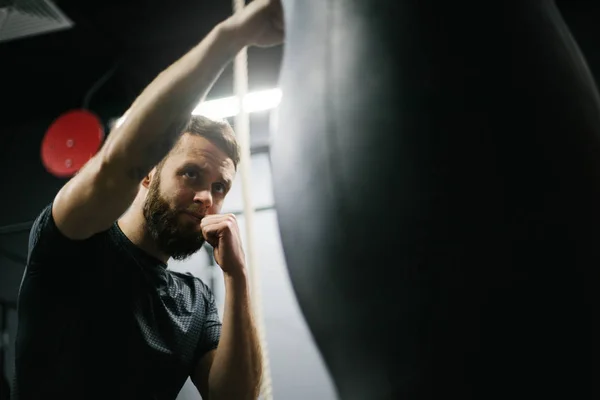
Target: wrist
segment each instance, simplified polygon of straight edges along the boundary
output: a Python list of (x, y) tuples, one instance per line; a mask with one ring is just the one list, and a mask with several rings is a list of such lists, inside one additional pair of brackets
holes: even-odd
[(249, 277), (246, 269), (242, 266), (243, 267), (233, 269), (226, 272), (224, 272), (224, 276), (225, 284), (229, 286), (233, 285), (237, 287), (242, 286), (247, 287), (249, 282)]
[(232, 15), (217, 26), (217, 30), (225, 37), (226, 37), (231, 46), (232, 51), (236, 54), (245, 47), (250, 45), (249, 36), (244, 33), (243, 26), (239, 21), (238, 15)]

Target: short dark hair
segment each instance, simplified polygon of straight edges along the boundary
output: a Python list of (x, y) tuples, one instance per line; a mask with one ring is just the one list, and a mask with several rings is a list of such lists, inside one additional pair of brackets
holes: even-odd
[[(232, 161), (236, 170), (240, 160), (240, 148), (231, 125), (226, 120), (216, 121), (206, 117), (193, 115), (189, 120), (182, 131), (182, 135), (186, 133), (203, 137), (207, 139), (226, 154)], [(159, 163), (156, 167), (157, 171), (161, 171), (164, 164), (168, 158), (172, 153), (177, 151), (180, 144), (180, 138), (169, 152)]]
[(225, 153), (233, 162), (236, 169), (240, 159), (240, 148), (231, 125), (225, 120), (218, 121), (207, 118), (208, 117), (194, 115), (190, 119), (188, 123), (182, 132), (204, 137)]

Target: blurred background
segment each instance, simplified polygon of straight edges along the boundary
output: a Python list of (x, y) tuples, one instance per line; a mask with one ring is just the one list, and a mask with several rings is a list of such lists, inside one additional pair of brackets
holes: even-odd
[[(2, 303), (0, 375), (9, 382), (12, 376), (13, 347), (17, 323), (14, 308), (25, 263), (29, 230), (32, 221), (67, 180), (50, 174), (40, 159), (40, 147), (47, 129), (58, 116), (70, 110), (84, 107), (99, 116), (106, 134), (143, 89), (157, 74), (199, 42), (213, 26), (232, 14), (232, 2), (215, 0), (181, 0), (170, 2), (151, 0), (105, 0), (101, 2), (70, 0), (0, 0), (0, 111), (0, 200), (0, 298)], [(298, 307), (287, 272), (279, 235), (272, 193), (269, 151), (271, 116), (281, 95), (277, 88), (279, 72), (284, 46), (265, 49), (248, 49), (249, 92), (256, 94), (248, 101), (253, 110), (250, 117), (252, 204), (255, 210), (253, 233), (257, 264), (260, 268), (262, 304), (274, 398), (287, 400), (302, 399), (332, 400), (336, 398), (333, 385)], [(563, 0), (557, 2), (596, 77), (600, 77), (600, 6), (596, 0)], [(221, 311), (224, 299), (223, 279), (219, 268), (215, 266), (210, 249), (205, 248), (186, 261), (169, 263), (171, 269), (191, 272), (212, 287)], [(203, 110), (234, 122), (229, 97), (233, 96), (233, 69), (231, 64), (223, 73), (207, 97), (209, 106)], [(236, 213), (243, 232), (245, 223), (239, 173), (223, 211)], [(192, 384), (187, 382), (178, 398), (188, 400), (200, 398)], [(285, 121), (279, 121), (279, 135), (285, 135)], [(376, 266), (365, 266), (364, 274), (375, 273)]]

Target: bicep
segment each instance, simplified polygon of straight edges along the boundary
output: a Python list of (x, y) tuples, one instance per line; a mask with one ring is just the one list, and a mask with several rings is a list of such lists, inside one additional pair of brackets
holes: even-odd
[(202, 399), (207, 400), (208, 398), (208, 385), (210, 370), (214, 360), (216, 350), (211, 350), (201, 357), (198, 363), (195, 368), (191, 377), (192, 381), (200, 393)]
[(54, 200), (52, 212), (57, 227), (68, 239), (85, 239), (97, 233), (107, 229), (126, 211), (136, 195), (140, 182), (133, 179), (114, 162), (110, 163), (105, 160), (103, 153), (99, 152), (61, 189)]

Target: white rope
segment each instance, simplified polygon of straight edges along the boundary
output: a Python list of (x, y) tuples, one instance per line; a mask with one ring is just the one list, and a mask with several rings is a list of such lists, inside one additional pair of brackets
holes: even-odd
[[(243, 213), (245, 222), (246, 248), (251, 289), (251, 300), (262, 353), (263, 374), (261, 382), (260, 395), (263, 400), (272, 400), (272, 389), (270, 369), (264, 322), (262, 312), (261, 290), (260, 283), (260, 272), (257, 264), (254, 243), (254, 210), (251, 197), (251, 176), (250, 128), (249, 115), (245, 110), (243, 102), (248, 90), (247, 48), (245, 48), (235, 56), (233, 74), (235, 95), (238, 99), (240, 112), (236, 115), (234, 124), (241, 151), (239, 171), (241, 176), (243, 204)], [(234, 13), (241, 11), (245, 6), (245, 0), (233, 0)]]

